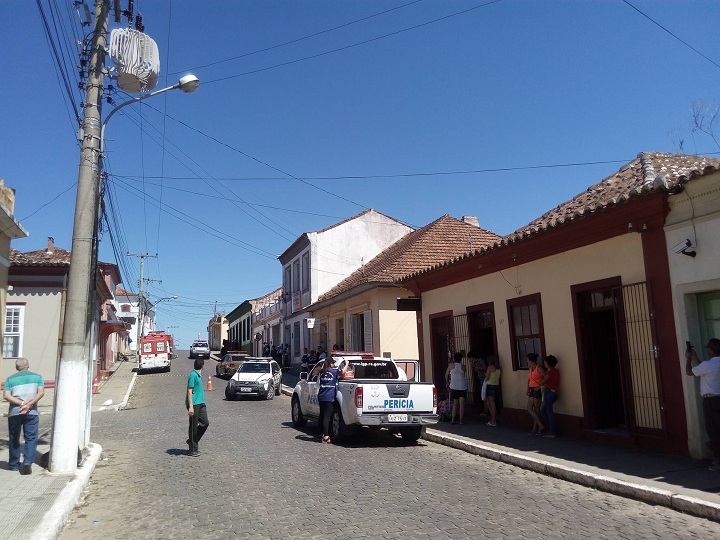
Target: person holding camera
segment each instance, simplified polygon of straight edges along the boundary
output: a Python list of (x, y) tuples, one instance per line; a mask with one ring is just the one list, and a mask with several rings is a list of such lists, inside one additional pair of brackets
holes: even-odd
[(708, 360), (700, 361), (690, 342), (687, 342), (687, 348), (685, 353), (686, 361), (686, 375), (700, 377), (700, 387), (706, 432), (710, 440), (710, 447), (713, 453), (713, 459), (710, 470), (720, 471), (720, 339), (713, 338), (708, 340), (706, 348)]

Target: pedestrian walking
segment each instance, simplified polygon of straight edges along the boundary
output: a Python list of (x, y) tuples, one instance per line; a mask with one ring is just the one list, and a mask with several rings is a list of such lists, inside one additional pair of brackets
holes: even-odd
[(686, 361), (686, 375), (691, 376), (700, 376), (700, 392), (702, 396), (702, 402), (705, 426), (707, 434), (710, 440), (709, 445), (713, 455), (713, 460), (709, 470), (720, 471), (720, 339), (713, 338), (708, 340), (706, 348), (708, 359), (701, 362), (691, 344), (687, 341), (687, 348), (685, 353)]
[[(39, 414), (36, 403), (44, 396), (44, 383), (42, 378), (39, 374), (29, 371), (29, 362), (27, 358), (19, 357), (15, 363), (17, 372), (6, 379), (4, 386), (3, 398), (10, 403), (8, 414), (9, 448), (9, 470), (18, 471), (23, 475), (28, 475), (32, 473), (32, 465), (35, 459), (38, 438)], [(23, 456), (23, 462), (20, 466), (21, 445), (20, 441), (21, 430), (25, 441)]]
[(454, 362), (449, 364), (445, 375), (446, 379), (450, 376), (450, 396), (453, 403), (452, 408), (451, 423), (455, 425), (457, 416), (459, 419), (459, 424), (462, 425), (463, 423), (464, 412), (468, 386), (466, 374), (466, 367), (461, 363), (463, 354), (457, 351), (454, 355)]
[(540, 409), (541, 417), (545, 420), (548, 431), (544, 436), (548, 438), (555, 438), (556, 434), (554, 408), (554, 404), (558, 397), (558, 392), (560, 381), (560, 372), (557, 368), (558, 361), (556, 357), (552, 355), (545, 356), (545, 374), (541, 382), (543, 389), (543, 399)]
[(197, 358), (194, 362), (194, 370), (188, 375), (187, 390), (185, 404), (188, 411), (189, 421), (187, 442), (189, 447), (188, 455), (192, 457), (199, 457), (199, 442), (209, 426), (206, 404), (205, 403), (202, 375), (202, 371), (204, 364), (204, 360)]

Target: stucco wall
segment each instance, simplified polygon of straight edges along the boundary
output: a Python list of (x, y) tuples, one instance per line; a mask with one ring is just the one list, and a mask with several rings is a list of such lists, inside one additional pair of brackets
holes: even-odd
[[(61, 292), (50, 292), (46, 289), (38, 288), (27, 288), (15, 287), (13, 291), (9, 291), (7, 297), (8, 303), (25, 303), (22, 340), (22, 356), (28, 358), (31, 370), (40, 374), (46, 380), (55, 380), (58, 349), (59, 327), (61, 303)], [(9, 375), (15, 372), (14, 359), (6, 359), (3, 364), (3, 381)]]
[(494, 304), (498, 352), (502, 374), (503, 401), (506, 407), (524, 409), (526, 404), (527, 370), (512, 371), (510, 333), (506, 300), (540, 292), (546, 352), (557, 356), (562, 376), (560, 392), (561, 397), (554, 409), (560, 414), (583, 416), (583, 411), (571, 291), (571, 286), (612, 277), (620, 276), (624, 285), (645, 280), (640, 234), (631, 233), (516, 267), (424, 293), (422, 297), (423, 311), (425, 366), (428, 377), (432, 376), (431, 334), (429, 316), (435, 313), (452, 310), (454, 315), (465, 314), (468, 306), (491, 302)]
[[(317, 234), (316, 250), (311, 261), (311, 269), (328, 270), (313, 273), (313, 294), (322, 295), (359, 268), (363, 262), (367, 263), (383, 250), (410, 232), (411, 228), (376, 212), (371, 211), (358, 218), (353, 219)], [(317, 301), (316, 296), (311, 301)]]
[[(705, 352), (699, 330), (699, 319), (696, 294), (720, 290), (720, 234), (720, 173), (694, 180), (687, 185), (686, 191), (669, 197), (670, 211), (665, 228), (673, 295), (677, 340), (680, 350), (678, 371), (683, 380), (688, 436), (688, 451), (694, 458), (711, 457), (704, 443), (706, 439), (702, 413), (702, 400), (699, 390), (699, 379), (684, 375), (684, 346), (686, 339), (693, 343), (699, 356), (703, 356)], [(696, 252), (695, 257), (674, 253), (672, 248), (685, 239), (690, 239), (693, 245), (690, 249)]]

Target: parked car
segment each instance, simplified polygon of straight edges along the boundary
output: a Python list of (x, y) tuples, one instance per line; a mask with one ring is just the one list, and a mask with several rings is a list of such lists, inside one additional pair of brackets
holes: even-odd
[(191, 359), (198, 358), (210, 358), (210, 349), (209, 345), (207, 341), (200, 340), (196, 340), (191, 344), (189, 358)]
[(228, 376), (232, 376), (248, 357), (248, 354), (244, 351), (230, 351), (222, 357), (222, 358), (216, 365), (216, 375), (219, 377)]
[(276, 395), (280, 395), (282, 371), (279, 364), (271, 358), (259, 357), (246, 357), (241, 365), (232, 376), (227, 385), (225, 395), (228, 400), (233, 400), (240, 396), (258, 396), (270, 400)]

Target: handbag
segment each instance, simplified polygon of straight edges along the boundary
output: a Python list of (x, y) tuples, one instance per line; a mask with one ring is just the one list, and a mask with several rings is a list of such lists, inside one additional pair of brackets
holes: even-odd
[(486, 399), (487, 393), (487, 389), (488, 381), (486, 378), (483, 382), (481, 389), (481, 398), (483, 401)]

